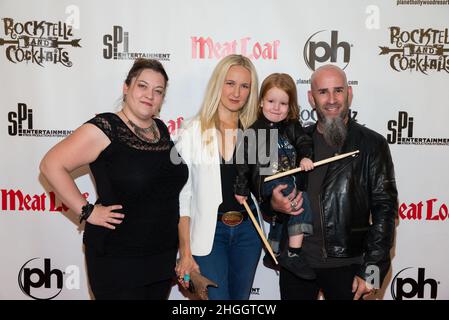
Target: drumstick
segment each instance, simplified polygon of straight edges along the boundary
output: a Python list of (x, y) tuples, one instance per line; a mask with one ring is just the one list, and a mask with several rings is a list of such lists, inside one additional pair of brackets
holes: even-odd
[(278, 262), (273, 252), (271, 247), (265, 237), (259, 225), (246, 201), (247, 200), (244, 200), (243, 204), (256, 229), (264, 244), (266, 248), (272, 257), (276, 264), (278, 264)]
[[(351, 156), (353, 156), (358, 153), (359, 153), (359, 149), (355, 151), (346, 153), (332, 157), (322, 160), (318, 161), (314, 163), (314, 167), (315, 167), (344, 158)], [(303, 171), (301, 168), (297, 168), (276, 174), (273, 175), (265, 178), (263, 182), (266, 182), (279, 178), (298, 172)]]

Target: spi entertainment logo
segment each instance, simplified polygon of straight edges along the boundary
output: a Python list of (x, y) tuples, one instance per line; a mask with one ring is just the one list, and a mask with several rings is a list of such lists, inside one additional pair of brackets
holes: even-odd
[(15, 111), (8, 112), (8, 120), (9, 124), (8, 129), (8, 134), (11, 136), (43, 137), (65, 137), (72, 133), (74, 130), (60, 129), (38, 129), (34, 128), (34, 124), (33, 109), (29, 108), (25, 103), (18, 103), (17, 108)]
[(116, 60), (133, 60), (139, 58), (148, 58), (166, 61), (170, 61), (170, 53), (139, 52), (129, 52), (130, 35), (128, 31), (124, 31), (122, 26), (114, 25), (111, 34), (105, 34), (103, 37), (103, 44), (105, 47), (103, 50), (103, 58), (109, 60), (111, 59)]
[(449, 145), (449, 138), (442, 138), (420, 137), (414, 137), (414, 117), (410, 116), (407, 111), (399, 111), (397, 119), (393, 120), (389, 120), (387, 124), (387, 129), (390, 133), (387, 134), (387, 140), (389, 144), (412, 145), (436, 145), (438, 146)]
[(61, 293), (64, 287), (69, 290), (80, 289), (80, 270), (78, 266), (74, 265), (67, 266), (64, 271), (51, 267), (51, 259), (47, 258), (42, 259), (38, 257), (28, 260), (21, 268), (18, 275), (18, 283), (21, 290), (24, 294), (36, 300), (48, 300), (53, 299)]

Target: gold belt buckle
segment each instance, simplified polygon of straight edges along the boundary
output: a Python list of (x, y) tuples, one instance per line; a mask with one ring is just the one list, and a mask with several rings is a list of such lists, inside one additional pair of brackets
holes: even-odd
[(237, 211), (229, 211), (227, 212), (222, 214), (222, 218), (221, 220), (225, 225), (230, 226), (236, 226), (240, 224), (243, 220), (243, 218), (244, 218), (242, 213)]

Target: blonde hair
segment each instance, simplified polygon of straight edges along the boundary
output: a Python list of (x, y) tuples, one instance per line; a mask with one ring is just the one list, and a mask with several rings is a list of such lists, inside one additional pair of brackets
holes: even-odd
[[(296, 83), (295, 83), (291, 76), (285, 73), (274, 73), (265, 78), (261, 86), (259, 101), (260, 106), (265, 96), (269, 90), (273, 88), (277, 88), (283, 91), (288, 95), (289, 99), (289, 108), (286, 120), (299, 121), (299, 114), (300, 108), (298, 104)], [(259, 108), (258, 116), (261, 117), (263, 113), (262, 108)]]
[[(226, 76), (230, 68), (234, 66), (241, 66), (247, 69), (251, 75), (251, 82), (250, 93), (246, 102), (239, 113), (239, 120), (244, 129), (245, 129), (254, 123), (257, 118), (258, 81), (256, 71), (254, 65), (248, 58), (241, 55), (232, 54), (225, 57), (217, 64), (209, 80), (204, 98), (199, 112), (197, 116), (200, 121), (202, 135), (210, 129), (216, 129), (219, 122), (218, 115), (218, 107), (220, 103), (222, 91)], [(206, 139), (206, 144), (210, 143), (211, 139)]]

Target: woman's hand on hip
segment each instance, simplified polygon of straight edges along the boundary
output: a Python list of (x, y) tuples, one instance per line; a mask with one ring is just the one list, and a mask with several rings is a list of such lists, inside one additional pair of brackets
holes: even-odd
[(116, 228), (115, 225), (121, 224), (124, 221), (122, 220), (125, 216), (124, 214), (120, 213), (113, 212), (113, 210), (117, 210), (122, 209), (122, 206), (120, 205), (103, 206), (98, 204), (94, 208), (92, 212), (87, 221), (91, 224), (104, 227), (112, 230)]

